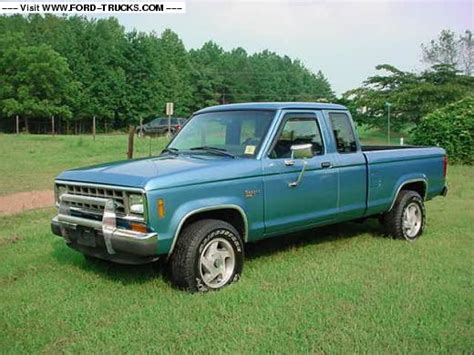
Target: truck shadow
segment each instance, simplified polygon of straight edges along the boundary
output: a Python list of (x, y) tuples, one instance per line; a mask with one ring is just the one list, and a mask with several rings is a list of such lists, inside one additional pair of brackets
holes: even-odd
[[(305, 246), (337, 241), (355, 237), (367, 233), (374, 237), (383, 237), (381, 228), (376, 220), (368, 220), (362, 223), (358, 223), (350, 222), (336, 225), (328, 226), (267, 239), (246, 245), (245, 250), (245, 260), (252, 260), (278, 253), (282, 253), (291, 249)], [(93, 273), (99, 275), (104, 278), (124, 284), (123, 285), (145, 283), (161, 278), (164, 283), (171, 283), (164, 260), (150, 264), (140, 265), (122, 265), (100, 260), (88, 260), (81, 254), (69, 248), (62, 241), (58, 240), (53, 243), (53, 250), (52, 255), (59, 263), (77, 268), (83, 271)]]
[[(82, 271), (93, 273), (106, 279), (118, 282), (124, 285), (146, 283), (155, 280), (165, 274), (165, 266), (163, 262), (158, 262), (141, 265), (130, 265), (118, 264), (98, 259), (87, 259), (80, 253), (70, 248), (61, 240), (57, 240), (53, 245), (52, 256), (61, 264), (76, 268)], [(165, 277), (165, 281), (168, 279)]]
[(369, 234), (373, 237), (380, 238), (384, 237), (382, 228), (376, 219), (369, 219), (362, 222), (348, 222), (327, 226), (321, 227), (262, 240), (255, 243), (250, 243), (246, 245), (245, 252), (245, 259), (250, 260), (278, 253), (285, 252), (291, 249), (296, 248), (330, 242), (334, 242), (338, 240), (343, 240), (359, 236), (362, 234)]

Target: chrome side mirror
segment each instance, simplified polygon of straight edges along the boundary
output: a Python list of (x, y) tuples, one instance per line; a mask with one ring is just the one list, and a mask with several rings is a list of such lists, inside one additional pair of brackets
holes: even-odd
[(292, 160), (297, 159), (311, 158), (313, 155), (312, 148), (312, 144), (301, 144), (299, 145), (292, 145), (290, 149), (291, 149), (291, 158)]
[(296, 159), (300, 159), (311, 158), (313, 155), (312, 148), (312, 144), (302, 144), (298, 145), (292, 145), (290, 149), (291, 149), (291, 158), (286, 160), (285, 161), (285, 165), (289, 166), (293, 166), (295, 162), (294, 160)]

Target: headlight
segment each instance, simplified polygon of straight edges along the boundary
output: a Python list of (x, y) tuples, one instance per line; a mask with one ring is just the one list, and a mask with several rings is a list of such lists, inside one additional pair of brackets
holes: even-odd
[(64, 185), (55, 185), (55, 198), (57, 203), (59, 204), (61, 195), (67, 193), (67, 187)]
[(130, 194), (128, 199), (129, 201), (129, 209), (132, 214), (143, 215), (144, 213), (144, 202), (143, 195), (139, 194)]

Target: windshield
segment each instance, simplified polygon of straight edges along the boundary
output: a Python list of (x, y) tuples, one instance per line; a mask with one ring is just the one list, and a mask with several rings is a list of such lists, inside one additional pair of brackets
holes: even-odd
[(181, 151), (191, 150), (196, 151), (196, 148), (216, 148), (236, 156), (251, 158), (257, 155), (266, 132), (274, 116), (274, 111), (230, 111), (214, 112), (199, 114), (193, 117), (183, 128), (170, 144), (167, 148)]

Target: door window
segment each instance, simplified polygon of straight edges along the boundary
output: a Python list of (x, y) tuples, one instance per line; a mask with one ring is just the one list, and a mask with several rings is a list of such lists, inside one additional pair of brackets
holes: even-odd
[(316, 117), (311, 114), (288, 114), (285, 118), (285, 123), (283, 128), (278, 137), (270, 154), (270, 158), (274, 159), (291, 157), (291, 145), (308, 144), (312, 145), (313, 156), (324, 154), (324, 147), (320, 129)]
[(338, 153), (351, 153), (357, 151), (357, 145), (353, 129), (350, 121), (348, 115), (341, 113), (329, 113), (329, 119), (331, 123), (335, 142)]

